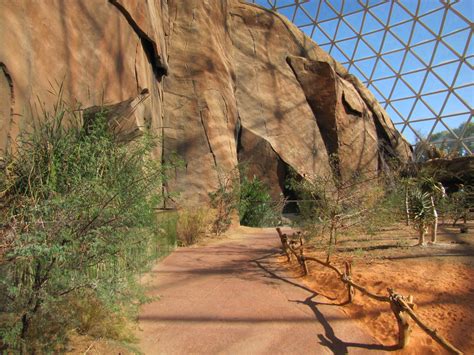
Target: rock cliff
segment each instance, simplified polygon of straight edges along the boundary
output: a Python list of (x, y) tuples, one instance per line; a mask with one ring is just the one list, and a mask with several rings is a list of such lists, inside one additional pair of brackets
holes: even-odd
[[(184, 170), (178, 170), (167, 188), (180, 194), (181, 202), (191, 204), (207, 200), (208, 193), (217, 187), (219, 174), (231, 170), (240, 162), (247, 163), (249, 174), (258, 176), (269, 184), (275, 197), (284, 190), (284, 181), (290, 167), (303, 176), (337, 173), (344, 178), (358, 172), (379, 171), (387, 157), (407, 161), (411, 155), (410, 148), (371, 93), (352, 75), (283, 17), (265, 9), (236, 0), (139, 0), (39, 1), (19, 0), (0, 2), (0, 102), (0, 151), (15, 146), (15, 140), (21, 130), (28, 129), (38, 98), (47, 106), (56, 99), (48, 91), (62, 83), (66, 99), (78, 102), (85, 109), (107, 104), (116, 115), (126, 111), (126, 122), (121, 125), (128, 135), (147, 127), (161, 137), (161, 145), (156, 152), (156, 158), (165, 161), (176, 152), (185, 162)], [(337, 154), (340, 162), (338, 171), (332, 171), (329, 162), (330, 154)]]

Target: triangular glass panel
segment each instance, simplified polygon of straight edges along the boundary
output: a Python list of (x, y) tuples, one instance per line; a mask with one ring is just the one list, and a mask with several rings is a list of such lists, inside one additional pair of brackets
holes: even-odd
[(375, 49), (378, 51), (381, 51), (381, 47), (382, 43), (385, 33), (386, 32), (382, 30), (370, 34), (364, 35), (364, 39)]
[(434, 39), (432, 42), (428, 42), (420, 45), (414, 46), (410, 49), (418, 55), (427, 65), (429, 63), (433, 55), (434, 50), (436, 42)]
[(473, 104), (474, 94), (474, 86), (467, 86), (469, 87), (457, 88), (456, 87), (455, 91), (459, 96), (463, 98), (463, 100), (471, 104), (472, 105)]
[(363, 28), (363, 32), (368, 32), (377, 31), (375, 30), (383, 29), (383, 25), (372, 15), (368, 12), (367, 12), (364, 23)]
[(367, 79), (367, 78), (355, 65), (351, 65), (350, 68), (350, 70), (351, 74), (352, 74), (359, 78), (360, 81), (364, 83), (365, 86)]
[(442, 39), (442, 41), (448, 44), (457, 52), (458, 56), (462, 56), (466, 48), (466, 46), (469, 46), (468, 39), (469, 41), (470, 34), (470, 30), (468, 29), (463, 31), (447, 36)]
[(403, 3), (399, 2), (397, 2), (406, 12), (412, 16), (413, 16), (416, 14), (417, 14), (418, 1), (404, 1)]
[(363, 5), (358, 1), (345, 1), (343, 12), (345, 14), (356, 12), (362, 12), (363, 8)]
[(448, 132), (442, 122), (437, 120), (437, 122), (435, 123), (431, 139), (432, 141), (436, 141), (438, 142), (442, 141)]
[(329, 53), (336, 61), (343, 62), (350, 60), (350, 58), (345, 55), (342, 51), (338, 49), (336, 45), (334, 45), (330, 51)]
[(419, 60), (417, 58), (411, 51), (407, 52), (405, 61), (403, 65), (402, 70), (403, 73), (412, 71), (420, 69), (426, 69), (426, 65)]
[(359, 70), (360, 70), (368, 77), (369, 77), (376, 63), (376, 57), (372, 57), (364, 60), (358, 61), (355, 62), (355, 66), (357, 66)]
[(331, 0), (329, 2), (332, 7), (336, 12), (341, 13), (343, 9), (343, 5), (344, 1), (340, 0)]
[(424, 71), (419, 71), (407, 74), (403, 74), (403, 79), (417, 92), (420, 90), (421, 86), (426, 75), (426, 71), (422, 70)]
[(443, 107), (446, 100), (448, 94), (448, 90), (439, 93), (424, 95), (423, 98), (433, 109), (436, 113), (440, 113)]
[(390, 93), (395, 83), (396, 77), (392, 77), (390, 78), (379, 80), (375, 80), (373, 81), (373, 85), (379, 89), (384, 95), (387, 98)]
[(370, 12), (385, 24), (388, 23), (388, 16), (390, 12), (391, 3), (389, 2), (385, 2), (384, 4), (374, 7), (370, 9)]
[(375, 70), (374, 72), (373, 79), (385, 78), (386, 77), (392, 76), (396, 74), (382, 59), (379, 59), (376, 64)]
[(466, 123), (467, 125), (470, 121), (471, 116), (469, 114), (465, 114), (463, 115), (459, 115), (445, 118), (445, 122), (444, 123), (451, 128), (456, 135), (460, 138), (467, 137), (473, 137), (474, 135), (474, 128), (469, 129), (469, 125), (465, 131), (465, 129)]
[(414, 24), (413, 21), (409, 21), (411, 22), (406, 22), (390, 28), (390, 32), (391, 32), (397, 36), (405, 45), (407, 44), (410, 38), (410, 34), (411, 34), (414, 28)]
[(436, 121), (433, 119), (434, 120), (430, 120), (418, 122), (410, 122), (409, 125), (411, 129), (415, 134), (418, 137), (424, 140), (426, 140), (428, 135), (430, 132), (433, 126)]
[(327, 34), (324, 33), (321, 29), (316, 26), (315, 27), (312, 38), (317, 44), (321, 46), (331, 41), (331, 37), (330, 39)]
[(327, 21), (319, 23), (318, 25), (326, 34), (330, 39), (333, 39), (335, 36), (338, 20), (339, 19), (334, 19), (336, 20)]
[[(426, 25), (435, 33), (440, 34), (441, 27), (443, 16), (443, 11), (436, 11), (430, 14), (424, 15), (420, 17), (420, 21), (424, 23)], [(429, 2), (431, 1), (427, 1), (425, 2)]]
[(419, 22), (417, 22), (413, 31), (412, 39), (411, 40), (411, 44), (413, 45), (435, 39), (435, 36), (430, 32), (426, 29), (426, 27)]
[(300, 6), (304, 11), (308, 17), (312, 19), (313, 21), (315, 17), (316, 17), (318, 5), (318, 2), (313, 1), (309, 1), (309, 2), (301, 4), (300, 5)]
[(404, 122), (401, 116), (393, 109), (391, 105), (387, 105), (385, 108), (386, 112), (387, 112), (390, 118), (395, 124)]
[(436, 77), (431, 71), (428, 75), (423, 88), (423, 92), (425, 93), (429, 93), (444, 90), (448, 87), (444, 84), (444, 83), (440, 81), (438, 77)]
[(444, 115), (449, 115), (458, 113), (459, 115), (467, 111), (465, 110), (470, 110), (470, 107), (460, 100), (457, 96), (452, 93), (451, 93), (448, 98), (446, 104), (442, 113)]
[(370, 86), (366, 86), (371, 89), (370, 90), (378, 102), (381, 102), (385, 100), (385, 99), (382, 93), (374, 86), (373, 87), (369, 85)]
[[(448, 34), (454, 31), (465, 28), (469, 28), (470, 24), (465, 22), (465, 20), (461, 17), (457, 15), (454, 11), (447, 10), (446, 17), (443, 28), (443, 34)], [(469, 17), (472, 19), (472, 9), (469, 16), (469, 13), (465, 13), (464, 16)]]
[(440, 64), (448, 61), (455, 60), (459, 59), (458, 55), (447, 47), (442, 42), (438, 42), (438, 44), (434, 58), (433, 63), (436, 64)]
[(398, 2), (394, 2), (393, 7), (394, 5), (390, 21), (390, 25), (392, 25), (396, 24), (410, 20), (412, 20), (412, 15), (407, 12), (402, 6), (400, 6)]
[(363, 40), (361, 40), (358, 45), (356, 53), (356, 58), (364, 58), (368, 57), (373, 56), (376, 54)]
[(412, 96), (417, 94), (415, 93), (403, 82), (404, 81), (399, 79), (396, 84), (394, 91), (393, 97), (396, 98), (400, 98)]
[(399, 52), (395, 52), (387, 54), (383, 54), (384, 59), (397, 71), (400, 71), (401, 64), (404, 56), (404, 51), (397, 51)]
[(457, 71), (461, 63), (457, 62), (452, 62), (432, 69), (438, 76), (442, 77), (444, 81), (450, 85), (454, 85), (454, 79)]
[(404, 117), (407, 118), (410, 113), (415, 102), (415, 98), (409, 98), (411, 99), (406, 99), (392, 102), (392, 106)]
[(437, 10), (444, 9), (444, 7), (441, 2), (435, 1), (431, 1), (427, 0), (429, 1), (420, 1), (419, 15), (421, 16), (422, 15), (432, 11)]
[(389, 32), (387, 32), (383, 47), (382, 52), (389, 52), (405, 48), (405, 45), (402, 43)]
[(405, 125), (402, 130), (401, 132), (404, 137), (410, 144), (414, 145), (419, 139), (415, 134), (411, 128), (407, 125)]
[(350, 57), (352, 57), (354, 53), (355, 47), (358, 39), (356, 37), (355, 39), (351, 39), (338, 42), (337, 44), (339, 48), (343, 51)]
[(292, 18), (292, 22), (299, 26), (310, 24), (314, 23), (313, 22), (313, 21), (299, 6), (298, 8), (297, 6), (296, 11), (294, 14), (294, 18)]
[[(345, 19), (355, 30), (360, 32), (361, 30), (363, 16), (363, 12), (358, 12), (353, 14), (345, 16), (344, 17)], [(348, 2), (351, 3), (353, 2)]]
[(459, 73), (456, 82), (456, 86), (460, 86), (466, 84), (472, 84), (474, 81), (474, 75), (473, 71), (469, 68), (467, 64), (463, 63), (462, 63), (459, 69)]
[(345, 22), (341, 20), (341, 22), (340, 22), (337, 34), (337, 40), (341, 40), (353, 37), (357, 36), (356, 35), (356, 34)]
[(337, 14), (330, 8), (324, 0), (321, 0), (321, 4), (319, 14), (317, 19), (316, 19), (318, 22), (326, 20), (331, 19), (337, 18)]

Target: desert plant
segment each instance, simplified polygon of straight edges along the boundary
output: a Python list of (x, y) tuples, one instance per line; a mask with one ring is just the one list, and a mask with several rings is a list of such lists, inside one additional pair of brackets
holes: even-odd
[(184, 246), (193, 244), (197, 242), (199, 238), (207, 232), (210, 222), (209, 214), (206, 210), (197, 208), (185, 208), (178, 212), (177, 231), (177, 240), (180, 245)]
[(158, 165), (151, 155), (157, 140), (148, 134), (126, 145), (118, 144), (108, 128), (107, 111), (101, 110), (85, 128), (82, 122), (81, 111), (66, 104), (60, 95), (52, 110), (43, 109), (41, 117), (34, 117), (35, 127), (20, 137), (17, 153), (7, 156), (0, 170), (0, 217), (10, 243), (2, 253), (0, 263), (0, 340), (6, 346), (26, 352), (49, 352), (57, 349), (57, 345), (67, 341), (68, 332), (77, 326), (80, 313), (62, 312), (65, 299), (92, 297), (111, 311), (139, 300), (141, 296), (136, 292), (135, 275), (157, 255), (157, 245), (163, 242), (163, 234), (159, 231), (154, 210), (160, 200), (159, 187), (166, 174), (166, 167)]
[(238, 209), (239, 195), (239, 172), (238, 167), (227, 172), (219, 171), (217, 172), (218, 182), (218, 186), (216, 190), (209, 193), (211, 208), (213, 208), (215, 213), (212, 223), (212, 232), (217, 235), (220, 235), (228, 229), (232, 221), (232, 214)]
[[(377, 177), (366, 177), (354, 174), (352, 178), (344, 180), (336, 173), (331, 173), (324, 176), (308, 177), (293, 176), (289, 181), (289, 187), (294, 190), (302, 201), (299, 205), (303, 220), (303, 227), (310, 236), (316, 233), (320, 238), (328, 235), (327, 248), (327, 260), (329, 261), (332, 252), (336, 247), (340, 231), (363, 224), (379, 199), (382, 193), (377, 182)], [(333, 167), (332, 172), (337, 172), (337, 164)], [(333, 157), (333, 162), (338, 160)]]

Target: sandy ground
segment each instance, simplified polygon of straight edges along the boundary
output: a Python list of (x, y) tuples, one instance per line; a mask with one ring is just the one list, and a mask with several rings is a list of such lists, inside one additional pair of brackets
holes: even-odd
[[(445, 354), (444, 350), (414, 324), (409, 346), (403, 350), (395, 350), (397, 328), (395, 319), (387, 305), (362, 296), (357, 291), (353, 304), (338, 306), (346, 300), (346, 290), (329, 269), (310, 263), (310, 275), (304, 278), (297, 263), (289, 265), (278, 249), (278, 238), (273, 229), (258, 229), (242, 227), (226, 236), (202, 241), (199, 245), (181, 249), (170, 258), (156, 265), (154, 271), (143, 278), (149, 283), (152, 291), (166, 299), (143, 308), (137, 333), (143, 353), (203, 353), (192, 347), (208, 343), (207, 353), (268, 353), (273, 342), (289, 354), (302, 352), (282, 347), (281, 341), (290, 330), (293, 335), (300, 326), (307, 327), (306, 317), (323, 323), (322, 328), (307, 328), (302, 332), (309, 335), (311, 346), (320, 345), (313, 353), (376, 352), (390, 352), (396, 354)], [(388, 286), (405, 295), (413, 295), (417, 313), (429, 325), (467, 354), (474, 354), (474, 273), (474, 223), (470, 222), (470, 233), (460, 235), (459, 228), (440, 226), (439, 245), (416, 247), (417, 237), (411, 228), (401, 225), (390, 227), (374, 236), (342, 236), (333, 263), (341, 265), (342, 260), (351, 260), (353, 265), (353, 279), (375, 293), (386, 295)], [(264, 326), (248, 333), (246, 323), (260, 308), (268, 312), (268, 299), (276, 294), (283, 295), (278, 306), (291, 314), (291, 307), (296, 305), (298, 314), (306, 315), (290, 325), (282, 323), (266, 334), (266, 341), (260, 342), (261, 331), (277, 321), (267, 314), (257, 323)], [(129, 354), (131, 349), (103, 340), (79, 339), (72, 350), (74, 354), (123, 354)], [(259, 305), (240, 314), (216, 314), (214, 310), (220, 303), (243, 292), (248, 304)], [(264, 267), (282, 279), (276, 279), (262, 269), (258, 270), (248, 263), (249, 257), (242, 258), (252, 246), (257, 249), (255, 257), (272, 251), (274, 255), (264, 260)], [(320, 309), (340, 316), (341, 311), (354, 320), (356, 325), (343, 329), (333, 326), (339, 322), (331, 320), (325, 324)], [(184, 319), (197, 310), (211, 315), (200, 325), (194, 320), (186, 325)], [(225, 284), (230, 275), (239, 279), (234, 288), (230, 287), (231, 293), (226, 295), (216, 283)], [(364, 341), (351, 341), (345, 335), (358, 330)], [(208, 256), (218, 254), (217, 264), (209, 263)], [(206, 328), (208, 334), (215, 334), (216, 341), (202, 335)], [(224, 342), (226, 338), (240, 345), (232, 347)], [(313, 249), (310, 254), (321, 256), (323, 252)], [(261, 242), (252, 242), (252, 238), (259, 235)], [(156, 345), (165, 338), (165, 348)], [(242, 342), (236, 341), (235, 334), (240, 334)], [(173, 303), (172, 297), (178, 298), (178, 303)], [(259, 343), (269, 348), (258, 348)], [(311, 289), (318, 298), (312, 298)], [(250, 342), (249, 348), (242, 345)], [(259, 290), (254, 294), (256, 284)], [(218, 263), (226, 263), (225, 268)], [(204, 292), (206, 297), (198, 296)]]
[(253, 230), (243, 228), (224, 240), (195, 247), (181, 248), (157, 265), (149, 275), (149, 296), (158, 296), (159, 300), (143, 306), (140, 311), (138, 336), (141, 350), (146, 354), (314, 354), (349, 353), (353, 354), (382, 353), (385, 348), (379, 344), (338, 308), (321, 304), (322, 297), (295, 280), (285, 265), (278, 264), (279, 242), (274, 229)]
[[(340, 239), (339, 252), (334, 256), (333, 262), (343, 270), (341, 260), (353, 260), (353, 280), (375, 293), (385, 295), (389, 286), (402, 295), (413, 295), (417, 314), (432, 328), (437, 329), (439, 333), (467, 354), (474, 354), (474, 247), (474, 223), (470, 223), (470, 233), (460, 234), (459, 229), (448, 226), (440, 226), (439, 237), (439, 245), (420, 247), (414, 246), (417, 242), (416, 237), (412, 230), (402, 225), (387, 229), (373, 237), (357, 237), (351, 236)], [(370, 299), (357, 292), (353, 304), (340, 307), (381, 343), (388, 346), (396, 344), (397, 326), (389, 305)], [(329, 269), (311, 263), (310, 275), (301, 279), (305, 284), (328, 297), (328, 304), (338, 304), (347, 300), (347, 291)], [(408, 347), (394, 353), (411, 354), (444, 354), (444, 350), (412, 322), (413, 330)], [(299, 266), (291, 265), (294, 275), (302, 275)], [(322, 257), (322, 251), (313, 250), (310, 254)], [(281, 257), (280, 262), (285, 263), (286, 258)]]

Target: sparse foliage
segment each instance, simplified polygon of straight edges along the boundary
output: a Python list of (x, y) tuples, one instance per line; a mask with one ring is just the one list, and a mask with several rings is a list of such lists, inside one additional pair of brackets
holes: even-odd
[(215, 212), (214, 220), (212, 222), (212, 232), (217, 235), (220, 235), (228, 229), (231, 223), (232, 213), (238, 208), (239, 194), (239, 178), (238, 169), (233, 169), (232, 171), (225, 173), (219, 171), (217, 175), (218, 177), (218, 187), (216, 191), (209, 193), (209, 195), (211, 202), (211, 206)]
[(307, 177), (303, 178), (295, 176), (289, 180), (289, 185), (297, 194), (301, 201), (299, 205), (303, 220), (303, 225), (310, 239), (320, 239), (328, 236), (327, 245), (327, 256), (328, 260), (337, 243), (339, 233), (352, 227), (364, 223), (373, 210), (382, 193), (378, 186), (376, 177), (370, 177), (356, 176), (344, 181), (336, 174), (329, 174), (325, 176)]

